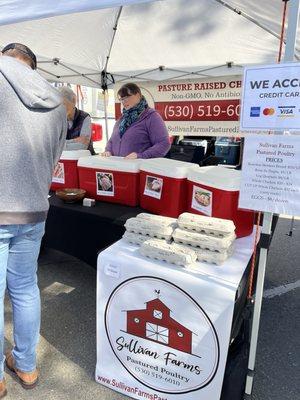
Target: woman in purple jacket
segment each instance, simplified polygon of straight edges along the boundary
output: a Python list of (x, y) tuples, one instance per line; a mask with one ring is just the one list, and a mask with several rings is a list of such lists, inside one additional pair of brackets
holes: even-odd
[(120, 88), (117, 94), (119, 99), (123, 106), (123, 112), (121, 117), (115, 124), (112, 135), (107, 144), (103, 156), (119, 156), (132, 159), (141, 158), (153, 158), (165, 156), (170, 147), (169, 138), (167, 130), (163, 120), (157, 111), (149, 107), (146, 99), (142, 96), (140, 88), (135, 84), (131, 83), (127, 83)]

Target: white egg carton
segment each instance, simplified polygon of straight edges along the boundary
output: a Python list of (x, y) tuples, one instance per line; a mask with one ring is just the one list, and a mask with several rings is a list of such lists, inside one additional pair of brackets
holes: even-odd
[(195, 247), (198, 247), (207, 250), (218, 252), (223, 252), (227, 250), (232, 244), (236, 237), (234, 233), (224, 237), (219, 237), (207, 235), (201, 233), (184, 230), (185, 229), (176, 228), (172, 235), (175, 242), (178, 243)]
[(125, 226), (127, 231), (146, 236), (146, 235), (152, 237), (162, 239), (170, 240), (172, 236), (174, 229), (173, 224), (165, 225), (157, 221), (150, 222), (149, 220), (140, 218), (131, 218), (126, 221)]
[[(149, 240), (149, 236), (126, 231), (123, 236), (123, 240), (124, 239), (128, 242), (133, 244), (140, 245), (147, 240)], [(155, 240), (160, 240), (164, 242), (166, 241), (162, 239), (157, 239)]]
[(175, 218), (167, 217), (158, 215), (154, 215), (149, 213), (141, 213), (137, 215), (136, 218), (149, 221), (151, 223), (157, 223), (161, 224), (165, 226), (172, 226), (176, 227), (177, 225), (177, 219)]
[(139, 250), (142, 255), (149, 258), (167, 262), (173, 264), (184, 266), (189, 265), (193, 263), (197, 260), (197, 256), (195, 251), (187, 247), (175, 244), (168, 244), (162, 241), (154, 239), (151, 239), (144, 242), (141, 246)]
[(196, 248), (192, 249), (196, 252), (198, 261), (210, 263), (214, 264), (219, 265), (223, 264), (233, 253), (233, 246), (231, 246), (228, 250), (221, 253), (219, 252), (212, 251)]
[(233, 221), (229, 220), (211, 217), (193, 214), (191, 213), (184, 213), (179, 216), (178, 221), (178, 226), (182, 229), (193, 231), (201, 233), (208, 235), (219, 237), (225, 237), (231, 235), (235, 232), (235, 226)]

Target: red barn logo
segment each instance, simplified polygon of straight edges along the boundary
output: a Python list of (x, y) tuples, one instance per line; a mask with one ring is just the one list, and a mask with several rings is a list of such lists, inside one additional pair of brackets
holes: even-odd
[(126, 311), (127, 313), (127, 333), (152, 341), (156, 342), (187, 353), (192, 353), (192, 331), (187, 328), (172, 318), (170, 315), (171, 310), (158, 298), (153, 300), (146, 302), (146, 308), (142, 309)]

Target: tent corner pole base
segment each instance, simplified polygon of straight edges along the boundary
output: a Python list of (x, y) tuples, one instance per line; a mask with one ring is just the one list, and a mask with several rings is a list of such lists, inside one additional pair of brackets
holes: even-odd
[[(269, 240), (265, 242), (265, 247), (261, 247), (259, 254), (259, 261), (255, 295), (254, 304), (253, 317), (251, 331), (250, 345), (248, 367), (248, 372), (246, 380), (245, 393), (246, 396), (250, 396), (252, 392), (253, 381), (257, 347), (259, 327), (262, 303), (264, 283), (267, 259), (268, 251), (270, 242)], [(266, 212), (264, 215), (262, 230), (262, 235), (266, 236), (270, 236), (271, 234), (273, 215), (272, 213)]]
[(250, 370), (248, 369), (246, 380), (245, 392), (244, 395), (243, 400), (250, 400), (251, 398), (252, 391), (254, 378), (254, 370)]

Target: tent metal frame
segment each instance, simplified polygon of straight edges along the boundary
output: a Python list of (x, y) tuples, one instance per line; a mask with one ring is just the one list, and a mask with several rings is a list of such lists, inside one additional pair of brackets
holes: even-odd
[[(65, 79), (81, 77), (91, 83), (93, 87), (102, 88), (104, 97), (105, 132), (106, 139), (108, 140), (108, 122), (107, 99), (107, 89), (113, 86), (115, 82), (122, 83), (130, 80), (147, 81), (151, 80), (155, 82), (163, 80), (174, 80), (182, 78), (188, 78), (192, 79), (196, 77), (203, 78), (208, 78), (212, 76), (208, 71), (214, 71), (223, 67), (231, 68), (233, 64), (230, 60), (224, 64), (193, 71), (189, 71), (180, 69), (169, 68), (166, 66), (160, 66), (134, 74), (115, 73), (109, 71), (109, 62), (112, 50), (114, 45), (119, 23), (124, 6), (120, 6), (117, 13), (115, 22), (112, 31), (111, 41), (103, 70), (99, 71), (85, 73), (81, 73), (72, 66), (66, 64), (56, 57), (51, 60), (44, 60), (38, 61), (38, 69), (45, 74), (49, 76), (49, 80), (59, 81), (63, 82)], [(244, 12), (237, 8), (230, 5), (224, 0), (214, 0), (214, 1), (253, 23), (262, 29), (280, 40), (280, 35), (266, 27)], [(175, 73), (171, 78), (165, 78), (162, 73), (161, 79), (153, 79), (146, 76), (155, 71), (170, 72)], [(66, 70), (66, 73), (58, 75), (47, 70), (46, 65), (58, 65)], [(294, 42), (293, 50), (293, 54), (289, 59), (295, 57), (298, 61), (300, 58), (297, 53), (300, 53), (300, 49), (298, 49)], [(234, 66), (240, 68), (241, 75), (243, 71), (243, 66), (234, 64)], [(287, 36), (285, 42), (287, 52), (287, 43), (292, 40)], [(297, 14), (292, 16), (290, 12), (289, 18), (297, 18)], [(111, 82), (109, 82), (108, 76), (111, 77)]]

